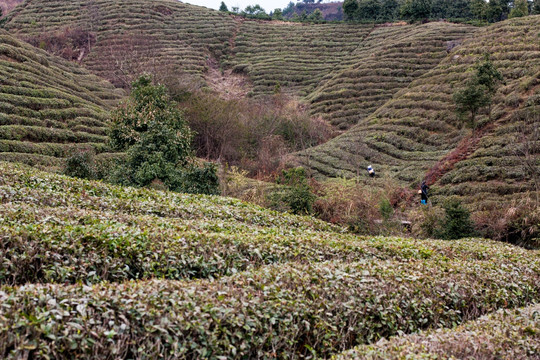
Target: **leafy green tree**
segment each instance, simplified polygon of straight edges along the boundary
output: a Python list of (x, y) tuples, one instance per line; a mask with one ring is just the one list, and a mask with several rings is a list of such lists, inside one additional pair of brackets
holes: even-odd
[(397, 18), (398, 13), (399, 9), (399, 4), (397, 0), (383, 0), (380, 5), (379, 20), (390, 21), (391, 21)]
[(381, 10), (380, 8), (380, 4), (378, 0), (360, 0), (358, 4), (357, 17), (362, 20), (370, 20), (374, 21), (378, 19)]
[(486, 12), (486, 17), (489, 22), (496, 22), (501, 21), (507, 18), (510, 10), (509, 5), (507, 0), (491, 0), (487, 3)]
[(531, 13), (534, 14), (540, 14), (540, 0), (534, 0), (531, 7)]
[(93, 151), (88, 149), (72, 149), (71, 151), (72, 155), (67, 158), (63, 174), (70, 176), (86, 179), (94, 179), (96, 176), (95, 166), (94, 155)]
[(458, 114), (462, 115), (466, 113), (470, 113), (469, 121), (472, 128), (476, 127), (475, 119), (478, 112), (482, 107), (489, 106), (488, 112), (491, 113), (491, 99), (495, 92), (499, 82), (503, 81), (502, 75), (495, 67), (491, 61), (489, 55), (485, 53), (483, 60), (474, 66), (475, 72), (474, 77), (470, 80), (465, 88), (457, 91), (454, 95), (454, 100)]
[(282, 11), (280, 8), (276, 8), (272, 14), (272, 18), (275, 20), (283, 20), (283, 16)]
[(487, 4), (485, 0), (472, 0), (470, 5), (471, 9), (471, 13), (474, 18), (478, 20), (485, 20), (487, 15), (486, 16), (487, 8)]
[(509, 18), (522, 17), (529, 15), (528, 2), (527, 0), (515, 0), (514, 2), (514, 6), (510, 12), (509, 17)]
[(319, 9), (315, 9), (315, 11), (308, 16), (308, 20), (310, 21), (317, 22), (322, 22), (324, 19), (322, 11)]
[(224, 12), (228, 12), (228, 8), (224, 2), (222, 1), (220, 5), (219, 11)]
[(431, 17), (439, 19), (444, 19), (459, 18), (468, 19), (472, 18), (471, 9), (471, 0), (433, 0), (432, 5), (432, 10)]
[(344, 14), (345, 14), (347, 20), (354, 20), (356, 16), (359, 6), (357, 1), (355, 0), (345, 0), (342, 5)]
[(124, 163), (117, 168), (112, 177), (113, 181), (128, 185), (146, 186), (156, 180), (163, 182), (169, 188), (175, 190), (180, 189), (181, 169), (187, 166), (192, 157), (191, 143), (193, 135), (175, 104), (169, 100), (165, 87), (161, 85), (153, 86), (150, 75), (143, 75), (133, 83), (133, 87), (129, 100), (112, 113), (112, 125), (110, 131), (110, 142), (113, 148), (120, 151), (126, 151), (127, 157)]
[(304, 168), (300, 167), (287, 170), (283, 170), (281, 176), (276, 179), (276, 182), (285, 186), (285, 190), (281, 193), (274, 194), (274, 202), (284, 203), (289, 211), (295, 214), (308, 214), (312, 213), (314, 204), (316, 197), (312, 192), (308, 182), (307, 176)]
[(454, 93), (453, 99), (456, 104), (456, 109), (457, 113), (461, 116), (467, 113), (471, 114), (470, 115), (469, 122), (471, 127), (475, 128), (475, 119), (477, 114), (480, 109), (487, 105), (488, 105), (489, 99), (486, 95), (486, 92), (484, 87), (480, 85), (473, 82), (470, 82), (467, 87)]
[(416, 21), (428, 19), (431, 15), (432, 7), (432, 0), (406, 0), (400, 9), (401, 16), (406, 19), (408, 19), (412, 21)]
[(284, 8), (282, 12), (283, 16), (292, 16), (294, 12), (295, 8), (295, 5), (291, 0), (285, 8)]
[(488, 94), (493, 95), (495, 92), (498, 84), (503, 81), (502, 75), (496, 68), (492, 62), (490, 58), (489, 54), (484, 54), (483, 61), (477, 63), (474, 67), (476, 71), (474, 81), (480, 85), (485, 86)]
[(457, 239), (474, 236), (475, 232), (474, 229), (474, 225), (471, 219), (469, 210), (462, 205), (460, 201), (456, 200), (450, 200), (443, 206), (445, 211), (445, 216), (440, 237), (444, 239)]

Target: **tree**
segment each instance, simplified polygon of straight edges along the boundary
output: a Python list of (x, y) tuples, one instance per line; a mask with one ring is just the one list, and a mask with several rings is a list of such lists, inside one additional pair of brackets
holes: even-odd
[(470, 5), (471, 11), (472, 16), (476, 19), (479, 20), (486, 20), (487, 4), (485, 0), (472, 0)]
[(391, 21), (395, 19), (396, 19), (399, 8), (399, 4), (397, 0), (383, 0), (380, 7), (379, 19), (382, 20), (387, 21)]
[(496, 90), (497, 84), (503, 80), (502, 76), (492, 63), (488, 54), (485, 54), (483, 62), (479, 62), (474, 66), (475, 72), (474, 77), (467, 83), (467, 87), (456, 92), (453, 97), (456, 104), (456, 109), (459, 115), (470, 113), (469, 123), (471, 127), (476, 128), (475, 119), (478, 112), (482, 107), (490, 106), (488, 113), (491, 114), (491, 99)]
[(442, 227), (441, 238), (446, 239), (458, 239), (473, 236), (474, 234), (474, 225), (470, 218), (470, 211), (462, 205), (460, 201), (456, 200), (450, 200), (443, 206), (445, 210), (445, 218)]
[(370, 20), (374, 21), (378, 19), (380, 11), (380, 4), (378, 0), (361, 0), (358, 4), (358, 11), (357, 9), (358, 18), (362, 20)]
[(357, 1), (355, 0), (345, 0), (342, 5), (344, 14), (345, 14), (347, 20), (353, 20), (356, 16), (359, 6)]
[(508, 3), (508, 0), (491, 0), (487, 3), (486, 12), (486, 17), (489, 22), (496, 22), (501, 21), (507, 18), (510, 10)]
[(222, 1), (219, 8), (219, 11), (224, 12), (228, 12), (228, 8), (224, 2)]
[(324, 19), (322, 11), (319, 9), (315, 9), (315, 11), (308, 16), (308, 20), (310, 21), (317, 22), (322, 22)]
[(529, 14), (528, 5), (528, 1), (526, 0), (515, 0), (514, 2), (514, 6), (510, 12), (509, 17), (510, 18), (521, 17), (526, 16)]
[(457, 112), (460, 116), (468, 112), (470, 115), (469, 122), (471, 127), (475, 128), (475, 119), (477, 114), (480, 109), (488, 104), (488, 98), (484, 87), (477, 84), (471, 81), (467, 87), (454, 93), (453, 99), (456, 104), (456, 108)]
[(400, 10), (401, 16), (406, 19), (408, 19), (412, 21), (416, 21), (428, 19), (431, 16), (432, 4), (431, 0), (406, 0), (402, 6)]
[(534, 0), (532, 4), (531, 11), (532, 14), (540, 14), (540, 0)]
[(181, 188), (182, 168), (186, 168), (192, 156), (191, 143), (193, 135), (176, 106), (174, 102), (170, 101), (163, 85), (154, 86), (150, 75), (143, 75), (133, 82), (130, 97), (126, 103), (112, 113), (112, 123), (109, 135), (111, 145), (115, 150), (126, 151), (127, 155), (125, 162), (118, 167), (113, 175), (113, 181), (127, 185), (146, 186), (157, 180), (163, 183), (170, 189), (177, 190)]
[(282, 11), (280, 8), (276, 8), (273, 13), (272, 16), (273, 19), (276, 20), (283, 20), (283, 16)]

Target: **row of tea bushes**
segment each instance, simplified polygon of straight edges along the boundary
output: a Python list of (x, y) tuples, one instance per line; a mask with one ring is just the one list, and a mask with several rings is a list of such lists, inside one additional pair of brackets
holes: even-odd
[(540, 356), (540, 305), (533, 305), (528, 307), (509, 310), (500, 310), (493, 314), (487, 315), (477, 320), (466, 323), (453, 329), (447, 329), (427, 332), (416, 335), (397, 337), (371, 345), (361, 346), (332, 358), (338, 360), (344, 360), (363, 359), (368, 360), (401, 359), (479, 359), (486, 360), (511, 359), (516, 360), (535, 359)]
[(104, 283), (90, 287), (85, 285), (30, 285), (0, 288), (0, 355), (4, 358), (106, 358), (116, 357), (139, 358), (297, 358), (313, 356), (328, 356), (358, 344), (375, 342), (382, 338), (429, 328), (450, 327), (504, 307), (523, 306), (540, 298), (540, 272), (525, 266), (495, 263), (491, 261), (447, 261), (419, 260), (406, 262), (396, 261), (366, 260), (358, 262), (331, 262), (266, 266), (256, 270), (210, 281), (205, 280), (185, 282), (165, 281), (143, 281), (118, 284)]
[(405, 88), (415, 79), (423, 75), (435, 67), (444, 59), (451, 44), (456, 44), (475, 31), (473, 27), (441, 22), (435, 22), (422, 25), (401, 25), (376, 27), (365, 39), (351, 57), (353, 64), (341, 70), (330, 73), (307, 98), (311, 105), (312, 114), (321, 116), (339, 129), (345, 130), (361, 122), (390, 99), (399, 90)]
[(108, 152), (106, 133), (109, 110), (123, 97), (123, 91), (115, 90), (111, 84), (91, 74), (76, 64), (50, 55), (44, 51), (33, 47), (15, 38), (3, 30), (0, 30), (0, 81), (3, 85), (0, 89), (0, 160), (19, 161), (60, 171), (63, 165), (63, 159), (71, 154), (75, 147), (92, 149), (98, 153)]
[(131, 279), (165, 278), (172, 279), (216, 277), (268, 264), (292, 261), (307, 263), (334, 260), (359, 261), (363, 259), (391, 259), (407, 261), (413, 259), (466, 260), (490, 260), (498, 263), (535, 264), (535, 260), (524, 250), (489, 241), (465, 240), (454, 243), (395, 238), (359, 238), (314, 219), (274, 212), (226, 198), (166, 193), (144, 189), (122, 188), (102, 183), (75, 179), (41, 172), (18, 165), (1, 163), (0, 182), (0, 253), (4, 260), (0, 265), (0, 284), (23, 284), (31, 282), (77, 282), (94, 283), (102, 281), (121, 281)]

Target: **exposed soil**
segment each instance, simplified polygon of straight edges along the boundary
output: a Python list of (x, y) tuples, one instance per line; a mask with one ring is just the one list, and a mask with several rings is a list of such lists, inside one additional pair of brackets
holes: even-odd
[(233, 73), (232, 69), (223, 70), (219, 68), (217, 60), (211, 57), (207, 61), (208, 70), (204, 77), (209, 87), (217, 93), (221, 97), (228, 100), (242, 98), (246, 96), (251, 90), (252, 86), (248, 77), (243, 74)]

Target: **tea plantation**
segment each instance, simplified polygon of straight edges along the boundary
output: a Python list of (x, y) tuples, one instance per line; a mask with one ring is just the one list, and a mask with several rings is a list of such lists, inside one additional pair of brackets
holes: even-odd
[[(251, 20), (172, 0), (76, 0), (25, 0), (9, 14), (0, 33), (0, 358), (11, 359), (427, 359), (540, 359), (540, 250), (530, 250), (495, 241), (473, 238), (450, 241), (355, 235), (341, 227), (311, 217), (273, 211), (232, 198), (186, 194), (120, 186), (57, 175), (74, 147), (90, 149), (102, 158), (111, 157), (107, 134), (111, 110), (122, 100), (133, 77), (149, 71), (175, 91), (207, 92), (212, 73), (223, 80), (232, 74), (246, 81), (240, 94), (252, 97), (253, 103), (275, 93), (284, 93), (314, 118), (324, 118), (339, 135), (326, 143), (289, 156), (289, 164), (305, 166), (318, 178), (358, 176), (371, 163), (379, 176), (374, 179), (360, 176), (359, 185), (383, 187), (385, 180), (409, 189), (425, 178), (430, 182), (434, 203), (450, 197), (459, 198), (472, 210), (495, 222), (494, 209), (532, 195), (539, 188), (525, 162), (537, 170), (540, 98), (540, 16), (516, 18), (482, 28), (440, 21), (419, 25), (330, 23), (317, 24)], [(472, 76), (474, 63), (486, 52), (503, 76), (489, 111), (482, 109), (472, 130), (456, 115), (453, 95)]]
[[(532, 133), (539, 123), (538, 110), (540, 90), (540, 46), (537, 40), (540, 29), (540, 16), (531, 16), (524, 18), (508, 20), (486, 28), (479, 29), (460, 46), (454, 49), (433, 69), (411, 82), (409, 86), (400, 90), (387, 102), (346, 133), (322, 145), (300, 154), (300, 163), (310, 167), (320, 176), (355, 176), (360, 168), (364, 172), (367, 165), (372, 164), (382, 177), (394, 178), (404, 184), (416, 186), (424, 178), (435, 184), (434, 189), (439, 195), (457, 195), (481, 210), (496, 198), (500, 200), (506, 196), (515, 198), (535, 188), (531, 178), (524, 173), (519, 155), (525, 144), (523, 137)], [(504, 80), (494, 97), (490, 120), (485, 110), (478, 118), (476, 131), (463, 126), (462, 120), (457, 117), (452, 96), (472, 74), (472, 66), (485, 53), (489, 53), (496, 68), (502, 73)]]
[[(452, 242), (356, 236), (312, 218), (274, 212), (230, 198), (178, 194), (145, 189), (125, 188), (42, 172), (28, 166), (2, 162), (0, 166), (0, 285), (0, 356), (7, 358), (271, 358), (329, 357), (358, 345), (376, 343), (378, 353), (386, 351), (377, 340), (393, 336), (397, 343), (406, 334), (426, 329), (449, 328), (462, 323), (475, 329), (482, 328), (482, 321), (496, 322), (498, 317), (466, 323), (502, 308), (524, 307), (540, 299), (540, 253), (486, 240), (466, 239)], [(524, 332), (493, 336), (494, 343), (502, 337), (525, 339), (532, 352), (537, 341), (534, 314), (524, 311), (530, 320), (519, 318), (507, 326), (519, 327), (526, 320)], [(426, 341), (444, 343), (445, 333), (436, 336), (426, 335)], [(366, 349), (362, 347), (341, 356), (352, 356)], [(414, 340), (425, 341), (421, 333)]]
[(108, 151), (106, 143), (106, 130), (109, 110), (123, 95), (123, 91), (115, 90), (112, 85), (74, 64), (52, 56), (16, 39), (1, 29), (0, 32), (0, 159), (38, 165), (51, 169), (61, 166), (61, 159), (69, 154), (74, 143), (81, 147), (94, 149), (98, 154)]

